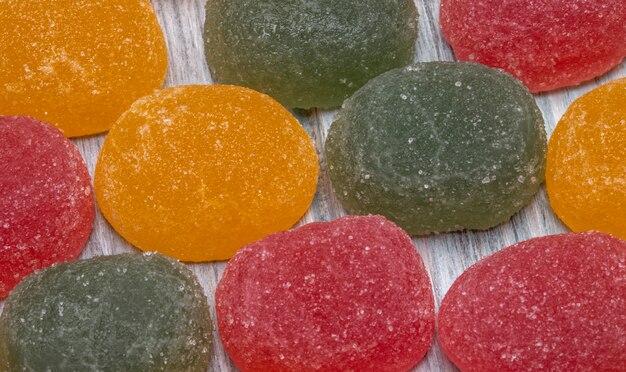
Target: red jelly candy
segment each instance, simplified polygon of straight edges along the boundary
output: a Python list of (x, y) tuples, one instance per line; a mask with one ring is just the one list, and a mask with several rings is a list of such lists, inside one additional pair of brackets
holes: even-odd
[(216, 291), (216, 303), (219, 332), (225, 348), (237, 366), (244, 371), (290, 370), (295, 371), (328, 370), (376, 371), (405, 371), (421, 360), (430, 347), (434, 334), (434, 302), (431, 283), (422, 261), (406, 233), (394, 224), (379, 216), (347, 217), (329, 223), (313, 223), (292, 231), (275, 234), (242, 248), (229, 263)]
[(89, 174), (85, 163), (75, 145), (63, 136), (59, 130), (47, 124), (28, 117), (0, 117), (0, 298), (6, 297), (10, 290), (26, 276), (38, 269), (50, 266), (55, 263), (74, 259), (80, 254), (91, 232), (94, 216), (94, 204)]
[(472, 61), (503, 69), (522, 80), (532, 92), (546, 91), (579, 84), (602, 74), (619, 64), (626, 55), (626, 1), (621, 0), (442, 0), (440, 18), (444, 35), (453, 48), (458, 60)]
[(470, 268), (457, 279), (443, 300), (438, 317), (438, 329), (441, 346), (453, 362), (463, 371), (626, 371), (626, 242), (610, 235), (594, 232), (576, 234), (565, 234), (532, 239), (505, 249), (481, 261)]

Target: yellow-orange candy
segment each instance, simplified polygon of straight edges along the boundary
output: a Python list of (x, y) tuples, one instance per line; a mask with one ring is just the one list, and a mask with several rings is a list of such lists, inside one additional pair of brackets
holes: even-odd
[(556, 213), (568, 227), (577, 232), (589, 230), (595, 230), (612, 234), (626, 240), (626, 79), (620, 79), (604, 85), (584, 95), (571, 105), (557, 126), (549, 142), (547, 161), (547, 189), (551, 205)]
[(194, 262), (228, 259), (242, 246), (272, 233), (290, 228), (308, 209), (317, 187), (318, 161), (311, 139), (293, 116), (269, 96), (242, 87), (214, 85), (210, 86), (183, 86), (166, 89), (138, 100), (115, 124), (105, 141), (96, 166), (95, 183), (96, 195), (102, 212), (115, 229), (132, 244), (143, 250), (157, 251), (181, 260)]
[(52, 1), (34, 0), (0, 0), (0, 115), (22, 115), (34, 117), (56, 126), (68, 137), (87, 135), (108, 130), (122, 113), (137, 99), (163, 86), (167, 65), (167, 54), (164, 38), (149, 0), (56, 0)]

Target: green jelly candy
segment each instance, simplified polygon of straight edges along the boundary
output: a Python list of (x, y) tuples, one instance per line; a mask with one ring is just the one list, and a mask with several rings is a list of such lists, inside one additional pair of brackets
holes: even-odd
[(410, 64), (413, 58), (417, 36), (417, 12), (413, 0), (370, 0), (348, 1), (326, 0), (208, 0), (206, 6), (207, 11), (205, 28), (206, 54), (213, 77), (220, 83), (246, 86), (270, 95), (288, 108), (337, 107), (348, 97), (372, 78), (388, 70)]
[(6, 301), (4, 311), (0, 318), (0, 370), (7, 371), (207, 371), (211, 353), (211, 323), (206, 297), (192, 272), (178, 262), (157, 254), (143, 254), (129, 254), (101, 257), (54, 266), (29, 276), (13, 290)]
[(330, 128), (325, 150), (331, 179), (338, 198), (349, 211), (355, 214), (382, 214), (414, 235), (469, 229), (487, 229), (507, 220), (529, 202), (544, 180), (546, 137), (542, 116), (532, 96), (520, 82), (504, 72), (473, 63), (432, 62), (418, 64), (386, 73), (372, 80), (347, 101)]

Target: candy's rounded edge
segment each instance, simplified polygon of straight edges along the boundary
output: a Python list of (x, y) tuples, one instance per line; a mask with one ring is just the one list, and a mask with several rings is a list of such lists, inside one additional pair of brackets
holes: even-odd
[(6, 293), (0, 291), (0, 300), (4, 300), (24, 279), (32, 274), (57, 264), (71, 262), (77, 259), (84, 250), (89, 240), (94, 228), (95, 215), (96, 211), (95, 193), (88, 167), (77, 145), (64, 135), (62, 131), (57, 127), (34, 117), (25, 115), (18, 115), (4, 116), (0, 115), (0, 121), (7, 120), (13, 125), (24, 125), (18, 121), (27, 120), (29, 125), (35, 125), (50, 131), (47, 135), (56, 136), (60, 144), (66, 144), (68, 149), (67, 158), (72, 158), (81, 164), (76, 173), (83, 173), (78, 175), (82, 181), (85, 181), (90, 193), (89, 197), (84, 199), (88, 205), (88, 215), (85, 216), (85, 224), (88, 228), (84, 231), (82, 229), (79, 231), (80, 235), (85, 235), (80, 239), (80, 243), (67, 251), (69, 258), (58, 261), (50, 265), (38, 268), (29, 274), (21, 278), (19, 282), (14, 287), (9, 289)]
[[(581, 236), (585, 237), (592, 236), (599, 236), (620, 242), (626, 247), (626, 241), (608, 233), (592, 230), (587, 230), (589, 231), (564, 233), (531, 238), (505, 247), (494, 253), (481, 259), (462, 272), (454, 281), (442, 299), (436, 317), (437, 320), (436, 329), (438, 336), (438, 343), (447, 358), (451, 360), (457, 368), (463, 371), (476, 371), (476, 369), (464, 363), (461, 358), (457, 353), (452, 351), (452, 346), (447, 343), (447, 333), (443, 331), (444, 326), (441, 324), (446, 322), (441, 321), (445, 316), (452, 300), (450, 298), (465, 279), (465, 278), (474, 274), (474, 272), (489, 264), (492, 258), (507, 254), (512, 250), (517, 250), (522, 248), (530, 242), (534, 242), (547, 239), (562, 237)], [(625, 248), (624, 253), (626, 256), (626, 250)]]
[(123, 257), (128, 257), (132, 259), (148, 259), (161, 261), (165, 265), (170, 265), (186, 283), (186, 287), (194, 293), (194, 301), (198, 302), (200, 313), (196, 314), (200, 320), (207, 321), (204, 325), (205, 329), (201, 331), (206, 338), (208, 350), (205, 359), (201, 361), (208, 369), (214, 352), (214, 343), (212, 338), (213, 332), (216, 328), (213, 322), (211, 315), (207, 297), (195, 273), (186, 265), (175, 259), (157, 252), (132, 252), (112, 255), (96, 256), (80, 260), (56, 263), (53, 265), (36, 271), (29, 275), (16, 286), (13, 294), (6, 299), (2, 313), (0, 313), (0, 370), (13, 371), (18, 371), (11, 367), (9, 358), (8, 341), (7, 333), (9, 333), (6, 323), (10, 309), (20, 292), (28, 292), (29, 287), (37, 284), (39, 280), (50, 274), (49, 269), (61, 270), (78, 265), (80, 266), (89, 265), (94, 261), (105, 261), (116, 260)]
[[(376, 86), (379, 80), (391, 75), (408, 72), (416, 72), (433, 65), (444, 65), (451, 66), (468, 65), (496, 76), (500, 76), (509, 81), (519, 89), (532, 105), (534, 119), (541, 144), (541, 162), (535, 175), (538, 180), (531, 195), (519, 208), (509, 215), (502, 218), (499, 222), (483, 226), (470, 226), (452, 227), (446, 230), (414, 229), (404, 226), (401, 221), (395, 221), (386, 216), (385, 218), (398, 225), (411, 236), (423, 236), (462, 231), (487, 231), (509, 221), (529, 205), (536, 196), (545, 180), (548, 145), (547, 132), (545, 126), (545, 120), (542, 113), (529, 89), (517, 78), (501, 68), (496, 68), (470, 61), (431, 61), (429, 62), (416, 62), (410, 65), (390, 70), (370, 80), (345, 101), (330, 126), (324, 145), (324, 157), (328, 163), (330, 149), (334, 146), (327, 146), (329, 141), (333, 143), (338, 126), (348, 125), (341, 114), (346, 110), (356, 110), (356, 99), (363, 94), (367, 94), (370, 86)], [(371, 213), (363, 210), (346, 202), (344, 196), (336, 192), (333, 185), (333, 192), (340, 203), (351, 215), (367, 215)], [(337, 176), (332, 167), (327, 168), (332, 187), (333, 181)]]
[(569, 220), (563, 213), (563, 208), (559, 199), (554, 190), (556, 187), (556, 181), (550, 176), (556, 173), (556, 169), (560, 168), (563, 164), (558, 164), (557, 159), (561, 151), (556, 149), (556, 143), (559, 139), (561, 132), (565, 130), (565, 125), (564, 118), (574, 107), (581, 98), (585, 97), (588, 93), (580, 97), (571, 104), (556, 125), (548, 141), (548, 147), (546, 157), (546, 168), (545, 175), (546, 193), (548, 204), (551, 209), (561, 222), (571, 230), (577, 232), (581, 232), (574, 229), (567, 220)]
[(218, 335), (227, 354), (235, 362), (238, 357), (233, 357), (236, 353), (229, 351), (230, 347), (229, 343), (223, 341), (219, 329), (227, 324), (220, 310), (223, 296), (226, 296), (224, 286), (231, 274), (230, 273), (235, 265), (239, 266), (239, 259), (243, 260), (244, 255), (251, 254), (255, 248), (257, 243), (267, 238), (286, 238), (302, 229), (310, 229), (322, 225), (332, 224), (337, 221), (344, 220), (349, 220), (368, 219), (379, 220), (381, 225), (385, 225), (385, 228), (392, 230), (409, 246), (414, 247), (411, 251), (413, 256), (417, 259), (419, 275), (427, 280), (426, 286), (429, 290), (430, 294), (424, 300), (428, 303), (424, 306), (428, 308), (428, 317), (424, 316), (425, 323), (427, 327), (428, 341), (424, 343), (424, 350), (420, 350), (407, 368), (413, 367), (420, 363), (432, 348), (435, 339), (435, 335), (437, 327), (437, 318), (435, 304), (434, 288), (431, 276), (425, 265), (424, 260), (419, 252), (413, 243), (411, 238), (407, 232), (395, 223), (383, 215), (370, 214), (366, 215), (347, 215), (331, 221), (315, 221), (290, 230), (282, 231), (271, 234), (257, 241), (248, 244), (241, 248), (237, 252), (227, 264), (222, 276), (218, 282), (215, 290), (216, 328)]
[[(256, 95), (288, 116), (290, 123), (295, 131), (299, 131), (301, 136), (308, 139), (311, 153), (316, 160), (315, 174), (311, 176), (313, 183), (308, 197), (309, 201), (300, 215), (287, 229), (297, 224), (308, 211), (316, 194), (320, 171), (319, 160), (314, 141), (308, 133), (293, 114), (271, 96), (247, 87), (225, 84), (190, 84), (170, 87), (158, 90), (137, 100), (123, 113), (112, 127), (109, 134), (114, 134), (128, 115), (135, 110), (140, 110), (143, 105), (162, 95), (168, 94), (178, 90), (195, 89), (217, 90), (222, 89), (235, 89), (251, 94)], [(105, 219), (121, 237), (136, 249), (145, 252), (156, 252), (174, 259), (189, 263), (198, 263), (230, 260), (241, 246), (231, 254), (217, 254), (212, 252), (199, 258), (190, 258), (172, 254), (167, 254), (158, 250), (141, 246), (130, 240), (119, 232), (116, 221), (113, 217), (114, 212), (109, 207), (101, 191), (105, 182), (102, 175), (102, 159), (107, 148), (111, 146), (112, 140), (108, 135), (104, 141), (97, 158), (94, 170), (94, 194), (101, 212)]]
[[(150, 0), (150, 9), (149, 11), (151, 19), (157, 34), (156, 36), (158, 45), (156, 48), (159, 50), (154, 53), (159, 57), (163, 59), (163, 65), (159, 74), (157, 75), (161, 77), (157, 82), (157, 87), (150, 90), (152, 92), (163, 89), (167, 77), (167, 73), (170, 66), (169, 53), (167, 42), (164, 31), (159, 22), (154, 4)], [(111, 123), (108, 128), (110, 129), (115, 123)], [(124, 112), (128, 109), (126, 108)]]
[[(201, 330), (202, 336), (205, 337), (206, 346), (208, 350), (201, 361), (206, 370), (209, 368), (214, 351), (213, 333), (216, 328), (213, 322), (211, 315), (208, 299), (200, 282), (197, 276), (189, 267), (179, 260), (168, 256), (162, 253), (148, 251), (150, 252), (125, 253), (125, 255), (146, 257), (166, 263), (170, 265), (187, 281), (186, 286), (194, 293), (194, 301), (199, 305), (195, 310), (199, 311), (196, 315), (200, 320), (205, 322)], [(116, 256), (124, 255), (123, 253)]]
[[(611, 64), (607, 64), (604, 69), (600, 72), (594, 75), (594, 76), (577, 79), (575, 82), (567, 83), (563, 82), (557, 83), (540, 88), (535, 86), (537, 84), (531, 84), (529, 82), (527, 86), (525, 82), (522, 82), (525, 86), (533, 95), (537, 94), (553, 92), (559, 90), (567, 88), (576, 88), (591, 82), (605, 75), (611, 71), (619, 67), (626, 58), (626, 51), (625, 56), (615, 62)], [(459, 59), (466, 60), (466, 59), (462, 57), (458, 57)], [(501, 67), (493, 67), (495, 68), (502, 69)]]
[(562, 89), (567, 88), (575, 88), (591, 82), (605, 75), (611, 71), (619, 67), (626, 58), (626, 45), (624, 55), (621, 59), (615, 61), (614, 63), (608, 64), (599, 72), (593, 76), (577, 79), (576, 78), (576, 82), (570, 83), (565, 83), (555, 84), (542, 88), (535, 89), (534, 87), (527, 88), (534, 94), (538, 94), (546, 92), (551, 92)]
[[(541, 88), (535, 87), (536, 84), (528, 84), (515, 76), (532, 94), (538, 94), (546, 92), (550, 92), (570, 87), (572, 88), (580, 86), (590, 82), (606, 74), (620, 65), (626, 58), (626, 46), (625, 44), (623, 56), (611, 64), (607, 64), (603, 71), (587, 78), (577, 79), (577, 82), (571, 83), (557, 83)], [(480, 63), (475, 61), (472, 61), (467, 57), (456, 48), (458, 48), (457, 44), (452, 42), (452, 38), (448, 32), (448, 28), (443, 16), (440, 16), (439, 21), (439, 26), (444, 40), (448, 45), (457, 59), (464, 62), (471, 62)], [(444, 9), (450, 6), (448, 3), (452, 0), (441, 0), (439, 8), (440, 15), (446, 14), (448, 10)], [(504, 71), (501, 67), (489, 66), (493, 68), (500, 69)]]
[(201, 362), (206, 370), (209, 368), (214, 351), (213, 333), (216, 329), (212, 319), (208, 299), (201, 284), (196, 275), (189, 267), (178, 260), (158, 252), (145, 252), (136, 254), (155, 259), (168, 263), (177, 270), (180, 275), (187, 281), (187, 287), (190, 288), (194, 295), (194, 300), (198, 306), (195, 310), (197, 311), (196, 315), (198, 319), (205, 322), (201, 327), (202, 336), (205, 340), (208, 351), (201, 355)]
[[(453, 306), (450, 303), (452, 294), (456, 292), (461, 283), (468, 277), (488, 263), (487, 260), (495, 256), (499, 256), (507, 253), (501, 253), (515, 248), (524, 242), (519, 242), (512, 245), (505, 247), (498, 251), (488, 256), (481, 259), (462, 272), (454, 281), (445, 294), (441, 301), (437, 315), (437, 328), (438, 342), (444, 354), (456, 367), (462, 371), (472, 371), (472, 368), (464, 363), (461, 357), (457, 356), (457, 353), (452, 351), (452, 346), (447, 343), (447, 334), (446, 329), (448, 325), (445, 320), (447, 311), (449, 306)], [(540, 239), (542, 238), (533, 238), (528, 240)]]
[[(80, 249), (76, 249), (72, 259), (64, 262), (72, 262), (80, 256), (87, 244), (94, 229), (95, 216), (96, 212), (96, 208), (95, 191), (91, 175), (90, 175), (88, 166), (80, 151), (80, 150), (76, 144), (67, 138), (64, 139), (71, 144), (73, 155), (80, 161), (81, 165), (80, 170), (83, 174), (84, 178), (87, 182), (87, 185), (90, 191), (88, 199), (89, 207), (89, 214), (87, 217), (87, 223), (89, 227), (80, 245)], [(51, 126), (58, 130), (59, 129), (49, 124), (47, 125)], [(64, 136), (62, 132), (59, 130), (60, 134)]]

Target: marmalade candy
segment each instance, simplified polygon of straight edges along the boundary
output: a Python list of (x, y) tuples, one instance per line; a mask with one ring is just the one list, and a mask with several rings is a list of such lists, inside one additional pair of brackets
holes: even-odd
[(532, 96), (520, 82), (504, 72), (473, 63), (432, 62), (416, 64), (406, 68), (393, 70), (372, 80), (346, 101), (329, 130), (325, 151), (330, 176), (337, 198), (353, 214), (381, 214), (395, 222), (413, 235), (469, 229), (487, 229), (506, 221), (532, 200), (544, 179), (546, 140), (543, 118)]
[(92, 229), (95, 209), (89, 171), (77, 147), (57, 129), (50, 125), (28, 117), (0, 117), (0, 299), (5, 298), (15, 285), (34, 271), (61, 262), (75, 259), (83, 250)]
[(388, 70), (410, 64), (413, 59), (418, 30), (417, 23), (418, 14), (413, 0), (370, 0), (348, 1), (326, 0), (300, 1), (268, 0), (207, 0), (206, 5), (205, 43), (206, 54), (213, 77), (221, 83), (247, 86), (270, 95), (289, 108), (338, 107), (342, 102), (370, 79)]
[(407, 371), (421, 360), (430, 348), (434, 335), (434, 301), (431, 282), (422, 260), (407, 234), (397, 226), (380, 216), (351, 216), (330, 222), (309, 224), (294, 230), (275, 234), (242, 248), (228, 264), (216, 291), (216, 309), (219, 334), (226, 350), (238, 368), (247, 371)]
[(198, 86), (171, 87), (138, 100), (115, 124), (105, 141), (96, 166), (95, 181), (96, 196), (103, 214), (115, 229), (132, 244), (143, 250), (160, 252), (180, 260), (197, 262), (228, 259), (242, 246), (272, 233), (291, 228), (308, 209), (316, 190), (318, 167), (317, 156), (311, 140), (295, 118), (284, 108), (268, 96), (245, 88), (233, 86)]
[(582, 96), (572, 104), (557, 125), (550, 139), (548, 149), (546, 185), (550, 203), (554, 211), (566, 225), (574, 231), (596, 230), (612, 234), (626, 240), (626, 79), (620, 79), (601, 86)]
[(68, 137), (82, 136), (107, 131), (124, 111), (137, 99), (163, 86), (167, 65), (167, 53), (164, 38), (149, 0), (57, 0), (53, 1), (31, 0), (0, 0), (0, 101), (0, 115), (28, 115), (47, 122), (57, 127)]
[(533, 92), (546, 91), (579, 84), (603, 74), (620, 63), (626, 56), (626, 1), (621, 0), (441, 0), (440, 20), (443, 33), (459, 60), (476, 62), (505, 70), (520, 79)]
[(441, 348), (461, 371), (493, 372), (504, 371), (626, 371), (626, 242), (610, 235), (596, 232), (574, 233), (532, 239), (507, 248), (473, 265), (454, 282), (442, 302), (438, 316), (438, 334)]
[(0, 370), (9, 372), (28, 371), (143, 371), (206, 372), (211, 358), (212, 326), (206, 297), (195, 276), (185, 265), (160, 255), (151, 253), (140, 253), (105, 256), (55, 266), (29, 276), (8, 297), (0, 321)]

